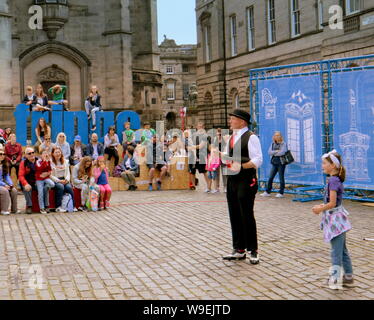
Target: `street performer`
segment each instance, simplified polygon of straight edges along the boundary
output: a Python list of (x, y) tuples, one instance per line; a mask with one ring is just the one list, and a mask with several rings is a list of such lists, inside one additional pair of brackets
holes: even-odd
[(230, 127), (233, 131), (233, 135), (231, 136), (225, 153), (222, 153), (222, 158), (227, 160), (227, 173), (228, 177), (227, 186), (227, 199), (232, 232), (233, 248), (232, 253), (222, 258), (225, 260), (242, 260), (246, 258), (246, 252), (249, 256), (249, 260), (251, 264), (259, 264), (257, 233), (256, 222), (254, 215), (254, 203), (256, 194), (258, 190), (258, 185), (257, 170), (262, 164), (263, 158), (259, 138), (247, 129), (250, 124), (250, 114), (240, 109), (236, 109), (230, 114)]

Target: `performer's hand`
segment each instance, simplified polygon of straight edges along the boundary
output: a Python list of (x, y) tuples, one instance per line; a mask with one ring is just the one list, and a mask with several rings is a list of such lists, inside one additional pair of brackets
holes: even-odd
[(240, 172), (241, 168), (242, 164), (241, 166), (241, 163), (237, 162), (232, 162), (231, 164), (230, 171), (236, 172)]
[(249, 162), (242, 164), (242, 167), (245, 169), (249, 169), (254, 168), (254, 166), (252, 162), (250, 160)]

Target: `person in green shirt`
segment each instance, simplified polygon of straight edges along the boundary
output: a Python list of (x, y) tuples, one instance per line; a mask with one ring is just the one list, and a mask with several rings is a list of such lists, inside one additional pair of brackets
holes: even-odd
[(123, 158), (126, 153), (127, 147), (131, 145), (132, 146), (135, 148), (136, 147), (135, 138), (135, 133), (132, 129), (131, 131), (131, 123), (126, 121), (124, 125), (125, 129), (122, 133), (122, 137), (123, 137), (122, 141), (123, 153)]
[(49, 103), (52, 104), (56, 105), (60, 104), (63, 104), (64, 108), (64, 110), (68, 111), (68, 106), (67, 108), (68, 101), (64, 99), (67, 90), (67, 86), (57, 84), (49, 89), (48, 92), (48, 93), (52, 95), (52, 100), (54, 100)]
[(152, 128), (151, 128), (149, 123), (144, 123), (144, 126), (142, 132), (141, 141), (143, 145), (148, 144), (146, 143), (152, 139), (152, 138), (156, 133), (156, 131)]

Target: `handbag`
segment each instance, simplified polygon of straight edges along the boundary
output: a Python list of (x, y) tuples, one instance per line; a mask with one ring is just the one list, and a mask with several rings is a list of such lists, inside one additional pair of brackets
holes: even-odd
[(280, 160), (282, 165), (288, 165), (294, 162), (294, 158), (290, 150), (289, 150), (282, 156), (280, 156)]
[(348, 218), (349, 212), (342, 206), (324, 212), (322, 218), (320, 226), (323, 231), (324, 235), (324, 242), (330, 242), (334, 238), (345, 232), (346, 232), (352, 229), (352, 226)]

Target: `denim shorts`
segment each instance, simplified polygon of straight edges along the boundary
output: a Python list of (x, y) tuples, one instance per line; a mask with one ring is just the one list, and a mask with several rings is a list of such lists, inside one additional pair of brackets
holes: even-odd
[(215, 180), (217, 177), (217, 171), (208, 171), (208, 179)]

